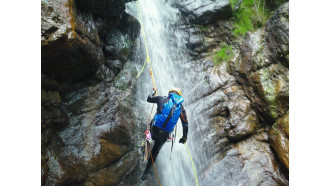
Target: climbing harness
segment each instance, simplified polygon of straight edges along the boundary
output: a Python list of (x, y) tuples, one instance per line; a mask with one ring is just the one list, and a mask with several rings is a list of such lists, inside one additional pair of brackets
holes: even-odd
[(189, 150), (186, 144), (184, 144), (187, 150), (190, 157), (194, 172), (196, 181), (196, 185), (198, 186), (198, 181), (195, 169), (193, 161)]

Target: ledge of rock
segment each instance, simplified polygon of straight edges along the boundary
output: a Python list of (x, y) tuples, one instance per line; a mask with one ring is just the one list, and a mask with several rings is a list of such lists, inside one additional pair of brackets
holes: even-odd
[(226, 19), (232, 16), (232, 9), (229, 0), (208, 0), (198, 1), (192, 0), (188, 0), (186, 1), (180, 1), (175, 4), (175, 6), (179, 8), (180, 12), (186, 17), (187, 17), (189, 23), (191, 23), (203, 25), (212, 23), (220, 19)]

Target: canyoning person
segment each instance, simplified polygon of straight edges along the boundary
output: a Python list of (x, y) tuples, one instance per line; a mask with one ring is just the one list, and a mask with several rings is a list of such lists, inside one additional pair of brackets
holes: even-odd
[(151, 155), (148, 160), (148, 162), (144, 172), (141, 178), (142, 180), (146, 180), (150, 172), (150, 169), (152, 165), (152, 161), (151, 156), (152, 156), (154, 163), (160, 150), (169, 137), (170, 134), (173, 130), (179, 118), (180, 118), (182, 124), (183, 130), (183, 137), (178, 142), (183, 144), (187, 141), (188, 127), (188, 122), (186, 112), (182, 104), (184, 100), (181, 96), (181, 90), (178, 88), (174, 88), (169, 91), (168, 96), (155, 96), (156, 92), (155, 88), (152, 93), (147, 97), (147, 102), (152, 103), (157, 103), (157, 112), (155, 116), (152, 121), (148, 124), (150, 127), (152, 140), (156, 141), (155, 142), (151, 152)]

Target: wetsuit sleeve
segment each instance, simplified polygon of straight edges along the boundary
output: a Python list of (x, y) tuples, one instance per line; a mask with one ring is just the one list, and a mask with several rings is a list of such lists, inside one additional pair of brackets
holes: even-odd
[(157, 103), (157, 111), (158, 115), (160, 113), (162, 113), (162, 106), (169, 98), (162, 96), (156, 96), (154, 97), (155, 92), (154, 92), (150, 94), (147, 99), (147, 102), (152, 103)]
[(183, 130), (183, 137), (186, 138), (187, 138), (188, 132), (188, 121), (186, 112), (183, 106), (182, 105), (180, 119), (182, 124)]
[(159, 102), (159, 100), (161, 96), (158, 96), (154, 97), (154, 96), (156, 92), (154, 91), (148, 96), (147, 101), (147, 102), (151, 103), (155, 103)]

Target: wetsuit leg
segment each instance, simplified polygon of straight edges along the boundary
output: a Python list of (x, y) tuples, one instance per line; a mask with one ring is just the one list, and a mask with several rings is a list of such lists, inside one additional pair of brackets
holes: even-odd
[[(169, 134), (167, 132), (163, 132), (156, 128), (156, 130), (154, 127), (154, 134), (153, 138), (155, 141), (155, 143), (151, 152), (154, 163), (155, 163), (157, 157), (162, 147), (166, 141)], [(152, 166), (152, 161), (151, 157), (149, 157), (148, 162), (146, 167), (145, 172), (149, 171), (151, 166)]]
[[(166, 138), (164, 142), (164, 139), (163, 141), (159, 140), (155, 141), (155, 143), (151, 152), (154, 163), (155, 163), (157, 157), (160, 151), (160, 150), (166, 141)], [(149, 157), (146, 169), (145, 170), (145, 171), (149, 171), (152, 165), (152, 160), (150, 155)]]

